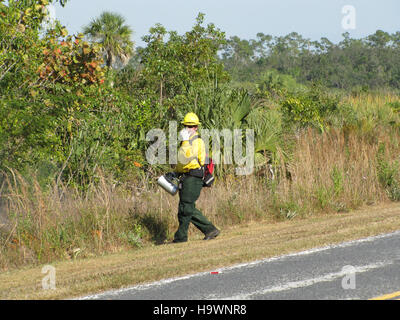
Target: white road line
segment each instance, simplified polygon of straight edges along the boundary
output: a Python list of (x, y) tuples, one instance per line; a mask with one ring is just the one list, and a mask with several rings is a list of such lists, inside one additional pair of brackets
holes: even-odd
[(83, 300), (100, 299), (106, 296), (117, 296), (126, 292), (128, 292), (134, 290), (140, 291), (155, 287), (164, 285), (177, 281), (182, 280), (186, 280), (195, 277), (199, 277), (211, 273), (209, 272), (202, 272), (204, 273), (200, 273), (178, 277), (165, 279), (155, 282), (124, 288), (121, 289), (108, 291), (101, 293), (93, 295), (86, 296), (78, 298), (78, 300)]
[[(317, 277), (303, 280), (299, 281), (289, 282), (281, 285), (269, 287), (264, 289), (258, 290), (251, 292), (245, 292), (235, 296), (220, 298), (216, 298), (223, 300), (246, 300), (251, 299), (252, 296), (261, 295), (278, 292), (310, 286), (318, 283), (331, 281), (348, 275), (348, 270), (344, 270), (335, 273), (331, 273)], [(360, 273), (383, 267), (389, 265), (393, 263), (392, 261), (388, 262), (380, 262), (363, 266), (353, 267), (352, 272), (356, 273)]]
[[(280, 260), (284, 260), (288, 258), (299, 256), (307, 255), (336, 248), (343, 248), (367, 242), (371, 242), (376, 240), (390, 237), (396, 235), (400, 235), (400, 231), (396, 231), (391, 233), (378, 235), (356, 240), (349, 241), (334, 245), (328, 245), (323, 247), (315, 248), (303, 251), (280, 256), (273, 257), (235, 265), (231, 266), (212, 270), (220, 273), (220, 274), (226, 271), (242, 268), (249, 268), (264, 263)], [(116, 296), (134, 290), (144, 290), (182, 280), (209, 275), (210, 271), (204, 272), (178, 277), (170, 278), (150, 283), (114, 290), (104, 292), (97, 294), (85, 296), (78, 298), (83, 300), (90, 299), (100, 299), (106, 296)]]

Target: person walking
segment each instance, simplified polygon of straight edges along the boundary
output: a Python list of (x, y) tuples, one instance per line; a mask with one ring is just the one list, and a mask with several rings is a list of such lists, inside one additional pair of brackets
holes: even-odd
[(191, 222), (205, 235), (204, 240), (209, 240), (213, 239), (219, 235), (220, 231), (195, 207), (195, 203), (199, 197), (203, 186), (204, 167), (206, 156), (205, 145), (203, 141), (199, 136), (197, 132), (200, 124), (198, 116), (191, 112), (186, 114), (182, 123), (185, 127), (180, 133), (181, 145), (178, 151), (178, 162), (175, 170), (176, 174), (180, 176), (180, 182), (178, 216), (179, 226), (174, 236), (173, 243), (184, 242), (188, 241), (188, 227)]

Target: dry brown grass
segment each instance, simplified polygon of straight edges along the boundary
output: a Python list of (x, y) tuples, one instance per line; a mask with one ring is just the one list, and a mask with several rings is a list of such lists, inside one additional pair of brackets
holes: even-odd
[(349, 213), (320, 215), (304, 219), (298, 219), (273, 223), (261, 221), (243, 224), (224, 229), (222, 233), (217, 239), (205, 242), (199, 237), (194, 237), (187, 243), (172, 245), (146, 246), (140, 250), (131, 250), (99, 257), (56, 262), (52, 264), (56, 270), (56, 290), (46, 290), (42, 289), (42, 266), (0, 273), (0, 299), (65, 299), (99, 292), (104, 290), (113, 289), (204, 271), (211, 271), (221, 267), (294, 252), (307, 249), (388, 232), (400, 229), (400, 204), (386, 204), (378, 206), (365, 208)]
[[(99, 172), (99, 182), (83, 195), (75, 189), (68, 189), (59, 183), (48, 190), (43, 190), (34, 178), (31, 183), (12, 170), (12, 175), (6, 176), (9, 221), (8, 229), (3, 228), (0, 246), (0, 266), (4, 271), (23, 266), (48, 263), (62, 259), (87, 258), (144, 246), (148, 243), (161, 243), (171, 238), (177, 227), (177, 213), (178, 197), (173, 197), (154, 185), (145, 188), (142, 181), (118, 187)], [(376, 130), (374, 135), (361, 135), (358, 130), (344, 130), (332, 129), (323, 135), (310, 129), (302, 132), (297, 138), (292, 157), (287, 163), (283, 161), (276, 168), (276, 178), (272, 181), (263, 173), (242, 177), (227, 175), (210, 189), (204, 188), (197, 205), (220, 229), (246, 222), (261, 221), (272, 223), (283, 220), (310, 217), (319, 214), (346, 212), (364, 205), (378, 204), (388, 200), (388, 192), (379, 181), (377, 171), (377, 154), (379, 146), (384, 146), (386, 161), (394, 161), (399, 153), (399, 136), (387, 130)], [(192, 226), (189, 231), (189, 237), (199, 236), (199, 231)]]

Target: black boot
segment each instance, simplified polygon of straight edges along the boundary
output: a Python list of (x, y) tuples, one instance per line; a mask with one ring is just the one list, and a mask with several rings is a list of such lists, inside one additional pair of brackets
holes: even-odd
[(217, 229), (214, 229), (214, 230), (206, 234), (204, 239), (202, 240), (210, 240), (216, 238), (220, 233), (221, 232)]

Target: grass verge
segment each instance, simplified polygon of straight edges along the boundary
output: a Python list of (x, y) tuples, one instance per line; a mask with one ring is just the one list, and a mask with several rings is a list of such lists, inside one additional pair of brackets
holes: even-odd
[(106, 290), (115, 289), (177, 276), (211, 270), (222, 267), (326, 245), (394, 231), (400, 229), (400, 203), (387, 203), (371, 207), (367, 207), (347, 213), (325, 215), (321, 214), (305, 218), (279, 222), (251, 222), (223, 229), (221, 234), (217, 239), (205, 242), (199, 234), (194, 234), (188, 243), (165, 245), (146, 245), (138, 250), (130, 250), (98, 257), (56, 262), (52, 264), (56, 271), (56, 290), (43, 290), (41, 281), (46, 274), (42, 274), (42, 266), (4, 272), (0, 274), (0, 299), (67, 299), (100, 292)]

